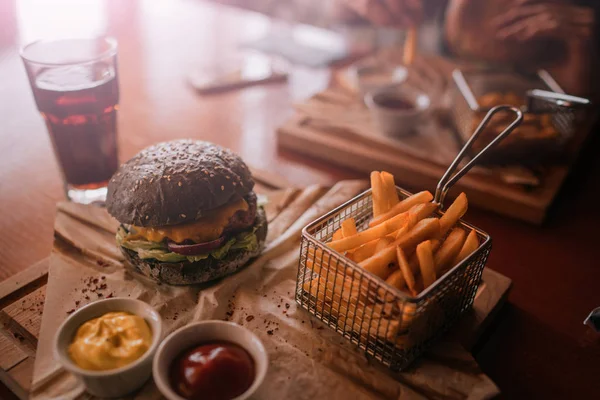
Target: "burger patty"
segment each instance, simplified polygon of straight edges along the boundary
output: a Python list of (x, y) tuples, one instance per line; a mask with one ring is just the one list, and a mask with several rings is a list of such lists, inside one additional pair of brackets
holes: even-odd
[(228, 223), (224, 229), (224, 233), (234, 233), (245, 230), (251, 227), (254, 223), (256, 218), (257, 210), (257, 197), (255, 193), (251, 190), (244, 198), (248, 205), (248, 210), (240, 210), (236, 211), (234, 215), (231, 216)]

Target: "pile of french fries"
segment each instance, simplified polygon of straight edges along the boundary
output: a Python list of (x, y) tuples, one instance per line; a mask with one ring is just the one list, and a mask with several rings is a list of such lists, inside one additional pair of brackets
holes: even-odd
[(439, 205), (431, 202), (434, 196), (428, 191), (420, 192), (400, 201), (393, 176), (389, 173), (374, 171), (371, 176), (373, 219), (369, 224), (369, 228), (359, 232), (352, 217), (343, 221), (340, 229), (334, 233), (332, 241), (327, 244), (330, 248), (344, 254), (364, 269), (383, 279), (389, 284), (414, 296), (433, 284), (438, 278), (473, 252), (480, 246), (475, 230), (466, 233), (461, 227), (453, 227), (466, 212), (468, 207), (467, 197), (464, 193), (460, 194), (441, 218), (433, 216)]
[(304, 288), (316, 301), (317, 310), (335, 317), (340, 328), (347, 332), (349, 327), (362, 335), (373, 335), (386, 340), (395, 341), (397, 345), (409, 345), (403, 336), (414, 321), (416, 310), (415, 303), (400, 301), (394, 296), (384, 296), (390, 291), (375, 282), (364, 279), (361, 275), (372, 274), (384, 280), (390, 285), (414, 297), (430, 286), (446, 272), (479, 248), (477, 233), (473, 230), (467, 232), (456, 224), (468, 210), (467, 196), (462, 192), (440, 218), (435, 215), (439, 205), (432, 203), (433, 197), (429, 191), (419, 192), (400, 201), (393, 175), (387, 172), (373, 171), (371, 177), (373, 218), (366, 229), (359, 231), (353, 218), (345, 219), (326, 245), (359, 265), (367, 274), (359, 273), (332, 261), (332, 255), (317, 248), (309, 249), (305, 266), (317, 275), (311, 280), (304, 281)]

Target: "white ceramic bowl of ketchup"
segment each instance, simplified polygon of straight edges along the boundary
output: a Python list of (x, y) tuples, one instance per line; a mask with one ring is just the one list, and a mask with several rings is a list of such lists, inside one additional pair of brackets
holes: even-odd
[(193, 323), (177, 330), (167, 336), (157, 350), (153, 364), (153, 377), (156, 385), (162, 394), (169, 400), (186, 400), (176, 392), (171, 385), (170, 375), (176, 359), (186, 350), (211, 342), (228, 342), (239, 346), (247, 351), (254, 361), (255, 375), (252, 385), (242, 394), (234, 399), (241, 400), (249, 398), (261, 385), (265, 377), (268, 366), (268, 356), (262, 343), (256, 335), (247, 329), (235, 323), (216, 320), (210, 320)]

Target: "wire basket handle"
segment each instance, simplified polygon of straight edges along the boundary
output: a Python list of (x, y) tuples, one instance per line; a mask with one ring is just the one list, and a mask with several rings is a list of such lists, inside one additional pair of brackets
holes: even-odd
[[(500, 105), (490, 109), (475, 131), (468, 140), (442, 177), (438, 183), (433, 202), (441, 206), (449, 189), (476, 164), (479, 158), (489, 150), (493, 148), (516, 128), (520, 124), (523, 119), (523, 114), (521, 110), (516, 107), (508, 105)], [(474, 142), (484, 129), (495, 113), (505, 110), (514, 112), (516, 117), (503, 131), (482, 150), (476, 155), (464, 166), (459, 171), (455, 173), (458, 166)]]
[(589, 107), (591, 104), (590, 100), (580, 97), (538, 89), (536, 89), (527, 91), (527, 113), (541, 113), (554, 112), (558, 109), (569, 109), (571, 110)]

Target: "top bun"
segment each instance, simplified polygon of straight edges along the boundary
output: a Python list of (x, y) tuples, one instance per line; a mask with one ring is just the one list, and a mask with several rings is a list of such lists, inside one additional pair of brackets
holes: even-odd
[(231, 151), (209, 142), (193, 140), (177, 140), (157, 144), (143, 150), (121, 166), (109, 182), (106, 204), (109, 213), (122, 223), (140, 226), (160, 226), (171, 225), (194, 221), (203, 216), (213, 209), (239, 199), (252, 191), (254, 183), (251, 173), (241, 158)]

